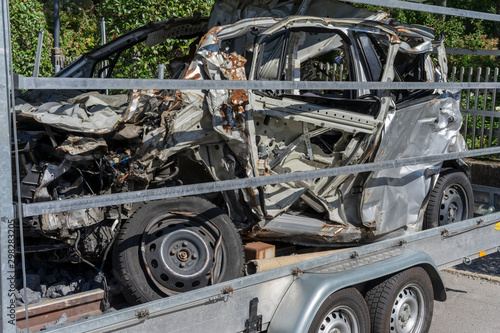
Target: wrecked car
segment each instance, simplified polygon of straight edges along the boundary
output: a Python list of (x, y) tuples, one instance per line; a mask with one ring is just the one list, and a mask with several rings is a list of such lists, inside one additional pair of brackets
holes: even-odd
[[(27, 203), (232, 179), (255, 177), (462, 151), (466, 147), (459, 131), (462, 122), (458, 92), (435, 90), (335, 90), (138, 90), (125, 95), (108, 96), (98, 92), (31, 92), (17, 99), (20, 139), (24, 144), (22, 157), (26, 172), (22, 185), (23, 200)], [(66, 244), (55, 252), (58, 260), (101, 260), (112, 245), (114, 272), (128, 301), (140, 303), (191, 290), (241, 276), (244, 263), (242, 240), (277, 241), (316, 247), (349, 246), (414, 232), (472, 217), (472, 193), (467, 166), (458, 160), (429, 165), (425, 164), (221, 192), (198, 197), (188, 197), (112, 207), (95, 208), (31, 217), (24, 222), (52, 242)], [(447, 68), (442, 36), (435, 36), (431, 28), (403, 25), (390, 19), (384, 12), (365, 18), (341, 19), (298, 16), (275, 18), (244, 19), (231, 24), (213, 27), (200, 38), (192, 60), (177, 72), (180, 78), (188, 80), (228, 80), (398, 82), (446, 82)], [(437, 60), (430, 55), (434, 47), (438, 49)], [(91, 70), (93, 77), (102, 73)]]

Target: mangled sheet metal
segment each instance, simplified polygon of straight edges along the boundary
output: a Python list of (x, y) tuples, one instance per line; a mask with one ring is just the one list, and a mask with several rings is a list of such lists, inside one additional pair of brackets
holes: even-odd
[[(327, 168), (464, 150), (463, 140), (459, 133), (461, 118), (456, 94), (441, 91), (333, 90), (256, 91), (211, 89), (204, 90), (155, 91), (151, 90), (131, 91), (128, 95), (108, 96), (94, 92), (76, 92), (70, 96), (55, 92), (42, 96), (20, 96), (16, 107), (23, 122), (38, 124), (37, 131), (24, 129), (24, 135), (32, 150), (47, 152), (30, 154), (24, 191), (27, 202), (59, 199), (218, 180), (254, 177)], [(210, 22), (220, 22), (200, 38), (196, 51), (181, 76), (187, 80), (260, 80), (387, 81), (420, 82), (445, 80), (446, 68), (443, 57), (439, 58), (441, 70), (433, 64), (428, 52), (443, 41), (434, 41), (429, 29), (401, 25), (389, 20), (386, 13), (370, 13), (333, 1), (308, 2), (272, 1), (263, 4), (259, 1), (236, 2), (218, 1)], [(415, 166), (354, 175), (346, 175), (216, 193), (209, 197), (226, 211), (243, 235), (285, 241), (307, 245), (328, 245), (365, 241), (393, 233), (420, 230), (429, 194), (440, 172), (441, 164)], [(47, 215), (31, 222), (46, 231), (55, 231), (71, 240), (78, 239), (73, 230), (104, 225), (109, 228), (116, 220), (130, 216), (136, 207), (127, 206)], [(331, 7), (333, 13), (359, 18), (339, 20), (307, 16), (278, 19), (291, 13), (313, 14)], [(266, 13), (275, 17), (233, 21)], [(220, 27), (223, 17), (233, 24)]]
[(65, 131), (87, 133), (102, 134), (108, 133), (115, 129), (119, 122), (129, 120), (124, 115), (127, 108), (127, 95), (122, 95), (108, 96), (93, 92), (75, 95), (75, 97), (65, 100), (49, 97), (50, 101), (37, 106), (37, 96), (29, 96), (34, 102), (32, 104), (18, 98), (16, 102), (16, 110), (20, 110), (19, 117), (30, 117), (43, 124), (51, 126)]
[[(444, 92), (439, 94), (433, 99), (396, 109), (387, 116), (381, 141), (375, 162), (430, 155), (436, 155), (461, 151), (465, 150), (465, 141), (459, 133), (462, 122), (462, 117), (459, 110), (459, 93)], [(363, 224), (370, 229), (376, 235), (384, 234), (405, 227), (404, 232), (412, 232), (421, 230), (425, 205), (423, 205), (435, 181), (440, 169), (440, 164), (432, 165), (421, 165), (382, 170), (373, 172), (367, 181), (363, 194), (361, 206)]]
[[(153, 90), (142, 90), (138, 92), (133, 92), (130, 97), (126, 94), (116, 95), (107, 95), (96, 92), (87, 92), (71, 91), (63, 95), (58, 91), (44, 92), (45, 97), (34, 92), (22, 97), (27, 98), (27, 102), (21, 98), (16, 98), (16, 110), (21, 118), (31, 118), (42, 124), (65, 131), (92, 134), (106, 134), (118, 129), (118, 125), (129, 122), (133, 123), (139, 120), (152, 110), (156, 111), (159, 103), (150, 105), (152, 101), (156, 102)], [(72, 94), (75, 96), (67, 99), (68, 94)], [(48, 101), (40, 104), (39, 100)]]

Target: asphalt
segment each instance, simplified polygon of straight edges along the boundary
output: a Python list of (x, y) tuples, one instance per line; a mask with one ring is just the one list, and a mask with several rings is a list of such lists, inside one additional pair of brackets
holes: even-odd
[(481, 259), (474, 260), (472, 266), (459, 266), (449, 270), (445, 270), (441, 272), (447, 291), (447, 302), (434, 302), (434, 314), (432, 323), (430, 333), (480, 332), (485, 333), (500, 332), (500, 265), (497, 264), (500, 259), (500, 254), (494, 254)]

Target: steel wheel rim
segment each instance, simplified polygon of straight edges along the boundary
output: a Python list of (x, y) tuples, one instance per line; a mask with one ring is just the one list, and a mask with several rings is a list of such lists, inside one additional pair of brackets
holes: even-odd
[(350, 307), (344, 306), (337, 306), (326, 315), (319, 326), (318, 333), (360, 333), (360, 321), (358, 317), (354, 311)]
[[(148, 276), (155, 285), (167, 295), (172, 295), (207, 286), (211, 283), (212, 268), (214, 263), (214, 253), (218, 231), (204, 220), (194, 216), (185, 217), (167, 213), (152, 220), (145, 229), (141, 238), (141, 257)], [(223, 249), (218, 250), (218, 262), (220, 263)], [(217, 271), (221, 270), (222, 265), (218, 263)]]
[(391, 309), (390, 326), (390, 331), (400, 333), (416, 333), (420, 332), (423, 326), (425, 317), (426, 316), (424, 304), (425, 304), (424, 294), (422, 288), (416, 284), (412, 283), (402, 288), (398, 294)]
[(466, 219), (468, 216), (468, 200), (466, 192), (463, 186), (457, 184), (453, 184), (445, 188), (442, 195), (439, 212), (439, 226), (444, 225)]

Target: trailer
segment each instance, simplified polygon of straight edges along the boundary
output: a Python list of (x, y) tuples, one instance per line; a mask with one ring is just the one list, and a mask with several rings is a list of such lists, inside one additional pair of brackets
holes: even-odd
[[(439, 270), (498, 251), (500, 247), (500, 213), (492, 213), (454, 223), (454, 209), (452, 216), (446, 224), (418, 232), (403, 232), (401, 236), (387, 237), (366, 245), (352, 244), (316, 258), (235, 279), (215, 283), (183, 293), (174, 292), (168, 297), (155, 300), (52, 329), (51, 332), (88, 332), (166, 330), (170, 332), (370, 332), (428, 332), (431, 323), (434, 301), (446, 301), (446, 292)], [(223, 180), (63, 200), (15, 204), (11, 174), (17, 174), (17, 197), (21, 197), (18, 163), (13, 173), (11, 144), (18, 141), (16, 130), (11, 131), (15, 89), (113, 89), (117, 88), (208, 89), (276, 90), (327, 89), (361, 90), (392, 89), (499, 89), (498, 83), (398, 82), (378, 82), (223, 81), (200, 81), (66, 78), (62, 79), (26, 78), (11, 74), (8, 1), (2, 2), (2, 41), (3, 51), (0, 55), (0, 88), (4, 95), (0, 102), (0, 124), (2, 131), (0, 138), (0, 168), (4, 176), (0, 180), (1, 195), (0, 214), (1, 221), (0, 236), (2, 275), (7, 277), (1, 280), (2, 331), (9, 332), (16, 330), (16, 310), (13, 289), (15, 282), (15, 229), (19, 230), (21, 256), (24, 267), (23, 217), (74, 211), (205, 194), (337, 176), (420, 165), (435, 165), (457, 166), (462, 158), (500, 153), (500, 147), (400, 158), (289, 173), (285, 172), (266, 176)], [(384, 1), (387, 6), (500, 21), (500, 16), (397, 1)], [(498, 189), (473, 187), (485, 206), (498, 210)], [(182, 217), (190, 216), (189, 212), (171, 209), (167, 213)], [(279, 223), (300, 226), (300, 220), (276, 221), (279, 231)], [(376, 133), (376, 123), (364, 128), (365, 133)], [(213, 239), (215, 258), (222, 239)], [(305, 222), (312, 228), (324, 228), (310, 219)], [(174, 253), (181, 262), (187, 251)], [(310, 2), (305, 0), (297, 11), (305, 10)], [(366, 96), (366, 103), (378, 103), (372, 96)], [(137, 274), (122, 268), (121, 273), (126, 276)], [(19, 160), (19, 149), (14, 147), (15, 161)], [(437, 46), (438, 55), (442, 61), (445, 54)], [(353, 2), (376, 4), (380, 2), (367, 0)], [(237, 244), (224, 249), (239, 251)], [(295, 25), (294, 18), (282, 25)], [(25, 318), (31, 310), (26, 305)], [(298, 227), (295, 237), (301, 236)], [(303, 229), (304, 235), (312, 229)], [(180, 290), (185, 285), (176, 284)]]

